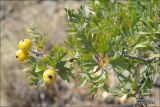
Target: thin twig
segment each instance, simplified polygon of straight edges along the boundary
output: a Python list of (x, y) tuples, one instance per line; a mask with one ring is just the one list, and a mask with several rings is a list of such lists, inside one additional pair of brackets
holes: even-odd
[(150, 63), (154, 61), (156, 61), (160, 60), (160, 57), (149, 58), (145, 58), (133, 56), (129, 55), (125, 52), (125, 48), (123, 46), (122, 52), (121, 56), (122, 54), (122, 56), (130, 58), (139, 60)]
[(37, 56), (43, 56), (43, 54), (32, 50), (30, 51), (35, 54)]
[(155, 61), (160, 60), (159, 57), (149, 58), (144, 58), (140, 57), (132, 56), (125, 54), (124, 56), (129, 58), (141, 60), (142, 61), (151, 63), (151, 62)]

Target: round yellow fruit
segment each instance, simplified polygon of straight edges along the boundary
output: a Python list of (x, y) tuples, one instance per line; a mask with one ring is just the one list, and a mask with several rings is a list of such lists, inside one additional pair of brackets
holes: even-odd
[(25, 40), (21, 40), (18, 44), (18, 48), (23, 50), (24, 51), (28, 51), (29, 50), (31, 46), (31, 42), (30, 39), (23, 39)]
[(20, 49), (19, 48), (16, 52), (16, 57), (20, 62), (24, 62), (27, 58), (28, 60), (29, 55), (28, 57), (28, 52), (25, 52)]
[(57, 75), (54, 69), (50, 69), (46, 70), (43, 74), (43, 80), (45, 83), (46, 84), (50, 84), (54, 83), (57, 79)]

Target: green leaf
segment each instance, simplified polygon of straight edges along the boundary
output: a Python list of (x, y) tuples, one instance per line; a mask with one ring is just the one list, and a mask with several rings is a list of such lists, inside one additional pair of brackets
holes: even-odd
[(82, 79), (79, 85), (80, 87), (84, 87), (87, 83), (87, 79), (85, 78), (83, 78), (83, 81)]
[(109, 63), (114, 67), (122, 68), (123, 69), (127, 69), (128, 67), (128, 66), (127, 62), (124, 57), (116, 56), (116, 55), (112, 58), (110, 58)]
[(36, 67), (35, 72), (45, 71), (47, 68), (46, 64), (44, 62), (40, 61), (36, 63)]

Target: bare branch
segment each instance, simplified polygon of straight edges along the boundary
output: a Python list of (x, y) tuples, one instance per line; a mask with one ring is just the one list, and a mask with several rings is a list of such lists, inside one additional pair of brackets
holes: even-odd
[(35, 54), (37, 56), (43, 56), (43, 54), (32, 50), (30, 51)]
[(154, 61), (160, 60), (160, 58), (159, 57), (149, 58), (144, 58), (140, 57), (132, 56), (126, 54), (123, 56), (130, 58), (139, 60), (150, 63)]
[(142, 61), (150, 63), (154, 61), (156, 61), (160, 60), (160, 57), (146, 58), (134, 56), (129, 55), (125, 52), (125, 48), (123, 48), (122, 51), (122, 56), (127, 57), (133, 59), (141, 60)]

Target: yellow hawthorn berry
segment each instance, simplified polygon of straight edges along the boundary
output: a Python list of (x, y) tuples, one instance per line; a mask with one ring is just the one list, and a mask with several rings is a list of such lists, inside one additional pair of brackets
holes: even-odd
[(43, 74), (43, 79), (46, 85), (47, 84), (51, 84), (55, 82), (57, 78), (57, 75), (54, 69), (50, 69), (46, 70)]
[(18, 44), (19, 49), (22, 49), (24, 51), (28, 51), (29, 50), (31, 46), (31, 42), (30, 39), (23, 39), (25, 40), (21, 40)]
[(28, 60), (29, 55), (28, 52), (25, 52), (20, 49), (19, 48), (16, 52), (16, 57), (20, 62), (24, 62), (27, 58)]

